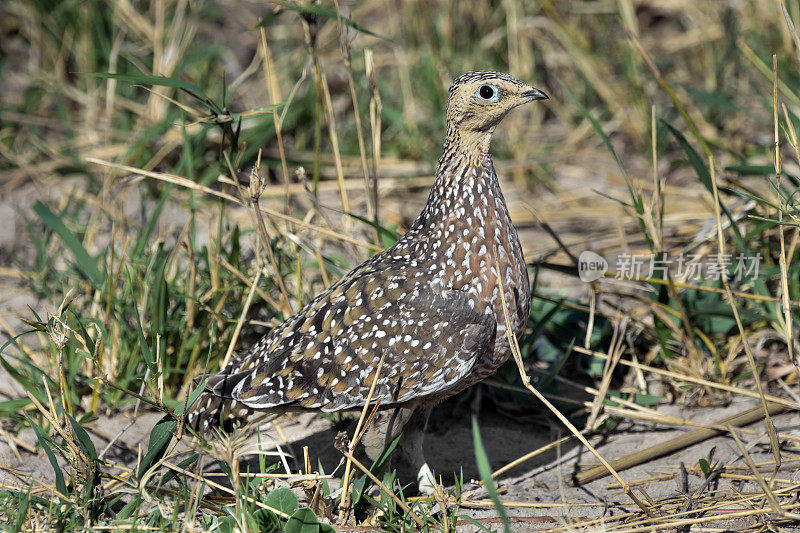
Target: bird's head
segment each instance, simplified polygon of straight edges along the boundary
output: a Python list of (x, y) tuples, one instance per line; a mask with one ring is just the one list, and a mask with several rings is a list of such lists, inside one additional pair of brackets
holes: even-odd
[(479, 136), (490, 135), (510, 110), (520, 105), (536, 100), (549, 99), (545, 93), (507, 74), (489, 71), (466, 72), (455, 80), (449, 90), (447, 113), (448, 127), (456, 129), (459, 133)]

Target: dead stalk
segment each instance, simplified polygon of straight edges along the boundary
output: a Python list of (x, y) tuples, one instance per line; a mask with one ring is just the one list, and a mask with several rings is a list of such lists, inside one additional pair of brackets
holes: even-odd
[[(273, 278), (277, 283), (284, 313), (292, 314), (294, 311), (290, 301), (290, 296), (282, 277), (280, 269), (272, 249), (272, 240), (263, 217), (259, 204), (259, 199), (261, 191), (262, 179), (259, 172), (258, 164), (250, 178), (254, 180), (248, 192), (251, 200), (249, 205), (253, 208), (247, 210), (254, 227), (258, 228), (260, 238), (268, 260), (274, 274)], [(224, 156), (230, 176), (236, 186), (242, 205), (248, 206), (244, 188), (238, 180), (238, 176), (226, 151)]]
[(372, 148), (372, 164), (371, 175), (372, 185), (370, 189), (373, 196), (372, 206), (373, 205), (374, 222), (378, 222), (379, 197), (378, 192), (378, 178), (380, 170), (381, 150), (381, 119), (382, 105), (375, 75), (375, 69), (372, 51), (369, 49), (365, 49), (364, 54), (366, 75), (369, 80), (370, 92), (369, 111)]
[(776, 461), (775, 474), (780, 467), (780, 449), (775, 429), (769, 411), (765, 395), (752, 350), (747, 340), (746, 335), (728, 280), (727, 270), (722, 263), (725, 247), (723, 232), (721, 225), (720, 204), (715, 171), (715, 161), (712, 155), (709, 159), (709, 167), (714, 200), (714, 206), (717, 230), (721, 280), (726, 291), (729, 303), (736, 322), (747, 358), (765, 414), (765, 422), (770, 439), (772, 450)]
[(252, 303), (254, 295), (262, 274), (262, 269), (259, 268), (253, 281), (249, 292), (235, 329), (230, 341), (229, 345), (223, 360), (219, 368), (225, 368), (228, 364), (233, 353), (246, 316)]
[[(636, 362), (627, 361), (623, 359), (618, 363), (626, 366), (638, 368), (644, 371), (683, 381), (710, 387), (736, 394), (757, 399), (761, 399), (762, 396), (755, 392), (739, 387), (714, 382), (709, 380), (654, 367)], [(794, 410), (800, 410), (800, 405), (794, 401), (768, 394), (765, 394), (767, 401), (783, 405)], [(575, 347), (573, 349), (578, 352), (604, 359), (610, 357), (606, 354), (591, 350), (587, 350), (581, 347)]]
[(342, 493), (339, 506), (340, 506), (339, 516), (340, 520), (344, 520), (346, 505), (348, 497), (351, 471), (351, 457), (353, 452), (361, 437), (361, 429), (368, 411), (375, 388), (378, 381), (386, 353), (384, 352), (381, 356), (364, 405), (352, 438), (348, 446), (348, 458), (342, 484)]
[(628, 322), (627, 318), (623, 318), (621, 322), (616, 322), (609, 350), (610, 356), (605, 362), (602, 379), (598, 391), (592, 404), (591, 411), (586, 423), (586, 429), (589, 431), (595, 431), (596, 422), (611, 382), (611, 379), (624, 350), (624, 333)]
[(773, 512), (780, 515), (784, 513), (773, 492), (766, 481), (756, 467), (750, 455), (733, 427), (728, 426), (728, 430), (739, 448), (742, 455), (756, 480), (765, 494), (767, 500), (772, 508)]
[(780, 250), (779, 259), (779, 265), (781, 281), (781, 297), (784, 317), (787, 349), (790, 361), (797, 365), (796, 356), (794, 352), (792, 314), (791, 314), (788, 278), (788, 270), (783, 220), (784, 202), (781, 187), (781, 165), (778, 108), (778, 68), (777, 55), (773, 55), (773, 111), (774, 133), (774, 163), (777, 212), (778, 220), (778, 230)]
[[(348, 85), (353, 111), (359, 148), (360, 159), (364, 182), (365, 193), (367, 206), (367, 215), (370, 220), (375, 220), (375, 210), (374, 201), (375, 197), (370, 179), (367, 161), (365, 144), (356, 88), (352, 70), (350, 44), (347, 29), (342, 22), (338, 4), (338, 0), (333, 0), (336, 8), (341, 51), (348, 80)], [(375, 228), (375, 237), (377, 242), (379, 236), (377, 228)]]

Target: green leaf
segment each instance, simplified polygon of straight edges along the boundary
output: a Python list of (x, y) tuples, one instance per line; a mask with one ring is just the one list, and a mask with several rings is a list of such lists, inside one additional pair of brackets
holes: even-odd
[(305, 507), (297, 510), (287, 522), (284, 531), (287, 533), (318, 533), (320, 530), (320, 524), (314, 512), (309, 508)]
[(142, 498), (140, 493), (135, 493), (131, 499), (115, 517), (116, 520), (124, 520), (130, 518), (131, 516), (138, 515), (142, 504)]
[(658, 395), (642, 394), (636, 393), (632, 395), (614, 390), (609, 390), (606, 399), (603, 400), (604, 405), (615, 407), (619, 407), (623, 405), (613, 399), (618, 398), (628, 399), (641, 406), (649, 407), (658, 403), (663, 397)]
[[(150, 348), (145, 338), (138, 307), (137, 305), (132, 305), (135, 312), (137, 327), (137, 332), (141, 351), (146, 364), (151, 370), (151, 372), (155, 370), (153, 356)], [(128, 271), (128, 275), (130, 287), (135, 287), (136, 285), (133, 280), (133, 277), (129, 269)]]
[(30, 506), (30, 492), (31, 488), (30, 486), (27, 493), (18, 492), (18, 506), (16, 520), (9, 531), (16, 533), (22, 530), (24, 525), (27, 520)]
[(43, 332), (43, 333), (47, 332), (47, 324), (43, 322), (35, 320), (25, 319), (27, 318), (22, 318), (22, 321), (33, 328), (34, 331)]
[(662, 400), (663, 400), (663, 396), (653, 394), (635, 393), (633, 396), (633, 401), (637, 404), (642, 406), (649, 407), (653, 406), (657, 404)]
[(260, 533), (266, 533), (279, 532), (282, 530), (281, 526), (281, 522), (277, 515), (268, 509), (261, 508), (256, 511), (252, 515), (255, 523)]
[(166, 201), (171, 195), (175, 185), (170, 183), (164, 189), (158, 202), (153, 210), (149, 215), (149, 218), (144, 228), (139, 234), (135, 244), (132, 249), (130, 256), (133, 260), (138, 260), (144, 251), (148, 241), (150, 238), (163, 211)]
[(177, 426), (176, 420), (170, 415), (164, 415), (155, 425), (151, 431), (147, 451), (141, 462), (137, 475), (140, 480), (147, 470), (163, 457), (170, 443)]
[[(42, 387), (39, 384), (39, 380), (46, 381), (52, 387), (56, 387), (55, 383), (51, 378), (35, 365), (25, 358), (21, 358), (13, 355), (4, 355), (3, 353), (8, 346), (12, 344), (20, 337), (31, 332), (27, 331), (13, 337), (0, 348), (0, 364), (12, 378), (20, 384), (24, 390), (29, 391), (41, 404), (46, 404), (48, 400), (45, 398)], [(22, 368), (18, 369), (7, 361), (5, 357), (11, 357), (17, 360), (20, 364)], [(23, 372), (23, 368), (27, 369), (27, 372)], [(36, 378), (31, 377), (35, 374)]]
[(370, 226), (377, 231), (380, 238), (380, 246), (389, 247), (395, 243), (400, 238), (400, 234), (395, 230), (386, 227), (376, 222), (350, 212), (346, 212), (347, 215), (361, 222)]
[[(775, 177), (775, 168), (773, 164), (765, 165), (751, 165), (743, 164), (741, 165), (730, 165), (725, 167), (725, 171), (730, 172), (734, 172), (742, 176), (766, 176)], [(793, 174), (782, 170), (781, 176), (791, 181), (792, 183), (797, 184), (798, 178)]]
[(705, 459), (702, 458), (698, 460), (698, 464), (705, 477), (709, 477), (708, 476), (710, 472), (710, 466), (709, 462)]
[(265, 498), (263, 503), (274, 509), (278, 510), (288, 515), (292, 515), (299, 507), (299, 502), (297, 497), (291, 489), (284, 487), (280, 487), (271, 491)]
[[(329, 484), (326, 478), (321, 479), (321, 484), (322, 492), (324, 497), (329, 497), (331, 492)], [(322, 464), (318, 458), (318, 471), (321, 475), (325, 476), (325, 471)]]
[(64, 496), (69, 496), (65, 482), (63, 473), (59, 465), (55, 455), (48, 443), (49, 439), (41, 427), (36, 424), (28, 415), (23, 413), (24, 416), (35, 433), (40, 444), (44, 450), (51, 464), (55, 474), (55, 483), (57, 491)]
[(177, 88), (196, 93), (200, 95), (205, 95), (203, 89), (195, 84), (171, 77), (147, 75), (131, 75), (115, 73), (95, 72), (80, 73), (82, 74), (107, 79), (112, 79), (145, 85), (150, 85), (163, 86)]
[[(377, 477), (381, 475), (384, 466), (390, 455), (397, 445), (402, 435), (401, 431), (389, 444), (374, 462), (369, 471)], [(352, 500), (354, 507), (361, 501), (362, 497), (371, 487), (374, 483), (370, 477), (365, 475), (360, 478), (353, 483)]]
[[(208, 378), (206, 378), (191, 392), (188, 399), (186, 403), (186, 407), (187, 409), (191, 408), (194, 403), (205, 390), (208, 380)], [(174, 413), (176, 416), (180, 416), (183, 412), (184, 408), (184, 404), (182, 402), (175, 408)]]
[(33, 402), (27, 397), (25, 398), (17, 398), (0, 402), (0, 418), (4, 418), (20, 412)]
[[(540, 382), (536, 386), (538, 391), (547, 388), (550, 384), (560, 372), (573, 350), (575, 340), (574, 336), (569, 344), (568, 348), (561, 353), (556, 361), (552, 365), (547, 375), (543, 376)], [(558, 309), (558, 305), (551, 310), (550, 317)]]
[(76, 421), (72, 415), (67, 414), (70, 424), (77, 439), (80, 447), (84, 454), (92, 461), (97, 461), (98, 457), (95, 446), (88, 434), (80, 424)]
[[(642, 196), (636, 193), (629, 175), (609, 138), (605, 133), (597, 120), (581, 102), (568, 86), (562, 82), (562, 86), (581, 112), (587, 119), (601, 138), (603, 142), (612, 155), (625, 181), (631, 200), (630, 206), (634, 209), (639, 216), (638, 219), (641, 233), (647, 241), (649, 246), (653, 247), (653, 242), (650, 236), (643, 218), (644, 210), (644, 206)], [(624, 205), (628, 205), (620, 200), (616, 200)]]
[[(163, 337), (167, 327), (169, 308), (169, 287), (166, 280), (165, 272), (168, 259), (168, 255), (164, 248), (163, 243), (161, 243), (153, 261), (150, 297), (148, 303), (150, 322), (150, 336), (152, 338), (159, 334)], [(161, 355), (164, 355), (164, 347), (162, 343)]]
[(772, 177), (775, 173), (775, 169), (774, 165), (749, 165), (744, 164), (740, 165), (730, 165), (725, 167), (725, 170), (729, 172), (735, 172), (743, 176), (755, 176), (753, 175), (764, 176), (768, 175)]
[(91, 257), (81, 242), (67, 227), (62, 220), (53, 213), (47, 205), (37, 200), (33, 207), (34, 212), (38, 215), (41, 221), (56, 234), (70, 251), (76, 261), (78, 267), (93, 283), (95, 287), (101, 286), (104, 282), (105, 278), (104, 274), (100, 271), (95, 260)]
[(217, 521), (216, 526), (218, 527), (215, 529), (221, 533), (233, 533), (238, 530), (236, 522), (233, 516), (227, 516), (220, 517)]
[(634, 200), (637, 211), (641, 213), (638, 209), (642, 207), (641, 198), (635, 192), (629, 176), (610, 139), (605, 133), (597, 120), (581, 102), (568, 86), (562, 82), (562, 86), (581, 112), (587, 119), (601, 138), (603, 142), (612, 155), (625, 180), (630, 196)]
[[(710, 173), (703, 160), (690, 144), (682, 133), (663, 119), (659, 120), (672, 134), (681, 146), (685, 153), (689, 162), (695, 170), (700, 181), (707, 190), (713, 194), (713, 186)], [(719, 198), (719, 208), (730, 221), (730, 226), (734, 234), (739, 250), (746, 251), (749, 249), (743, 239), (735, 220), (731, 215), (721, 198)]]
[(510, 533), (510, 527), (508, 515), (500, 499), (491, 475), (491, 469), (488, 458), (480, 434), (477, 418), (473, 415), (472, 422), (474, 449), (478, 470), (485, 487), (491, 499), (503, 522), (504, 533)]

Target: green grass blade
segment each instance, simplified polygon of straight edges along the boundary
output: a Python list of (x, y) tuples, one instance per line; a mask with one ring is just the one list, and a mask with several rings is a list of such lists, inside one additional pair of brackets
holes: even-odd
[(40, 444), (45, 452), (51, 464), (55, 474), (55, 483), (57, 491), (64, 496), (70, 495), (68, 494), (63, 473), (59, 465), (56, 457), (48, 442), (49, 439), (42, 428), (35, 423), (27, 414), (23, 413), (30, 426), (34, 431)]
[(20, 492), (18, 494), (18, 506), (17, 515), (13, 525), (11, 526), (10, 531), (16, 533), (23, 530), (23, 526), (27, 520), (28, 516), (28, 511), (30, 508), (30, 493), (28, 492), (24, 493)]
[(631, 197), (634, 201), (635, 208), (639, 214), (643, 213), (642, 202), (641, 198), (636, 194), (629, 176), (624, 166), (608, 136), (604, 132), (600, 124), (566, 84), (562, 83), (562, 86), (584, 116), (590, 123), (601, 138), (603, 142), (613, 157), (624, 178)]
[(601, 125), (581, 102), (568, 86), (562, 82), (562, 86), (584, 116), (590, 123), (601, 138), (603, 142), (612, 155), (625, 181), (631, 200), (631, 206), (639, 216), (638, 220), (641, 232), (652, 249), (653, 243), (642, 215), (644, 215), (644, 205), (641, 195), (637, 194), (633, 186), (631, 179), (610, 140), (603, 130)]
[[(150, 337), (152, 338), (159, 334), (163, 338), (167, 330), (169, 315), (169, 287), (166, 278), (166, 269), (169, 256), (162, 243), (159, 246), (153, 262), (150, 297), (148, 303), (150, 322)], [(162, 348), (161, 355), (165, 352)]]
[[(713, 187), (710, 173), (704, 162), (699, 155), (689, 143), (685, 137), (681, 132), (664, 120), (660, 118), (660, 122), (666, 127), (679, 143), (687, 157), (690, 163), (695, 170), (700, 181), (707, 191), (713, 194)], [(746, 251), (749, 249), (740, 232), (736, 222), (720, 198), (719, 204), (720, 208), (728, 219), (738, 247), (742, 251)]]
[[(208, 379), (206, 378), (191, 392), (186, 403), (186, 410), (190, 409), (194, 403), (205, 390)], [(180, 403), (174, 411), (175, 415), (179, 416), (183, 414), (184, 408), (184, 404)]]
[(104, 274), (100, 271), (95, 260), (91, 257), (81, 242), (67, 227), (62, 220), (53, 213), (48, 206), (40, 201), (36, 201), (33, 207), (34, 212), (39, 216), (40, 220), (58, 236), (66, 247), (70, 250), (80, 269), (93, 283), (95, 287), (100, 287), (104, 282), (105, 278)]
[[(136, 316), (137, 332), (141, 351), (147, 367), (154, 371), (154, 361), (151, 349), (150, 348), (144, 335), (141, 319), (137, 305), (132, 305)], [(131, 288), (135, 286), (131, 272), (128, 270), (129, 285)]]
[(542, 390), (546, 389), (560, 372), (569, 357), (572, 353), (574, 346), (575, 340), (574, 336), (569, 344), (568, 348), (564, 351), (563, 355), (559, 357), (559, 359), (552, 364), (550, 371), (536, 385), (537, 390)]
[[(390, 455), (397, 445), (402, 435), (402, 432), (395, 437), (381, 454), (374, 462), (370, 468), (370, 472), (379, 478), (385, 465)], [(363, 496), (373, 484), (372, 479), (365, 475), (353, 483), (353, 492), (352, 501), (354, 506), (361, 502)]]
[(177, 423), (173, 416), (169, 415), (164, 415), (155, 425), (151, 431), (147, 451), (141, 462), (137, 475), (140, 480), (145, 472), (161, 459), (166, 452), (170, 442), (177, 427)]
[(97, 461), (98, 457), (95, 446), (88, 434), (72, 415), (67, 414), (70, 424), (77, 439), (80, 447), (84, 454), (92, 461)]
[[(179, 462), (177, 466), (182, 469), (186, 470), (195, 463), (200, 456), (198, 453), (193, 453), (188, 457)], [(168, 469), (164, 474), (161, 479), (159, 486), (165, 486), (170, 480), (178, 478), (178, 473), (176, 470)]]
[(488, 458), (480, 434), (477, 419), (474, 415), (472, 421), (473, 436), (475, 457), (479, 473), (486, 489), (500, 516), (503, 522), (504, 533), (510, 533), (510, 525), (507, 513), (500, 499), (492, 478), (492, 473)]
[(162, 212), (166, 202), (170, 197), (174, 188), (174, 184), (168, 184), (164, 189), (158, 202), (151, 213), (143, 231), (138, 236), (131, 253), (131, 259), (138, 260), (144, 251), (148, 241), (153, 232)]
[(46, 380), (51, 387), (56, 384), (48, 376), (32, 363), (21, 358), (17, 358), (21, 365), (27, 368), (28, 372), (24, 373), (7, 361), (6, 356), (2, 355), (2, 349), (0, 349), (0, 364), (12, 378), (20, 384), (25, 390), (29, 391), (41, 403), (46, 404), (47, 402), (41, 387), (35, 383), (32, 377), (32, 373), (38, 373), (41, 379)]
[(377, 231), (381, 239), (379, 244), (384, 247), (389, 247), (395, 243), (400, 238), (400, 234), (396, 231), (390, 228), (388, 228), (379, 223), (370, 220), (364, 217), (348, 212), (347, 215), (363, 223), (368, 225)]
[(0, 418), (5, 418), (18, 413), (29, 406), (33, 402), (28, 398), (17, 398), (15, 399), (7, 400), (0, 402)]

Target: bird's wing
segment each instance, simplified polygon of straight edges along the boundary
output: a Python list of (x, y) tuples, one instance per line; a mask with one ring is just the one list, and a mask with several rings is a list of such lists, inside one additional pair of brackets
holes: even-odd
[(233, 399), (250, 408), (259, 410), (283, 406), (335, 411), (364, 405), (381, 357), (384, 361), (372, 399), (387, 405), (436, 394), (449, 388), (465, 377), (494, 341), (497, 326), (492, 315), (475, 312), (470, 304), (468, 294), (419, 280), (411, 269), (393, 269), (388, 272), (362, 272), (331, 288), (251, 349), (241, 362), (212, 377), (208, 388), (217, 395)]

